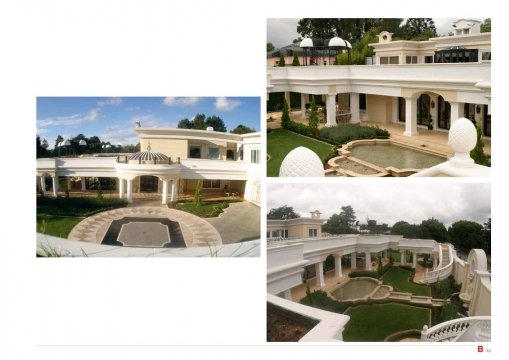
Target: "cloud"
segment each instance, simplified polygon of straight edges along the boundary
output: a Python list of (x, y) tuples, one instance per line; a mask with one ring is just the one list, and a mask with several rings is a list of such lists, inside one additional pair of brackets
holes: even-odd
[(81, 113), (60, 117), (55, 117), (39, 120), (37, 120), (37, 125), (39, 128), (51, 126), (63, 126), (68, 127), (77, 125), (86, 122), (90, 122), (99, 119), (100, 115), (100, 109), (96, 108), (89, 110), (86, 114)]
[(98, 101), (97, 104), (99, 106), (106, 106), (110, 105), (111, 106), (115, 106), (119, 105), (123, 103), (123, 99), (120, 97), (111, 97), (104, 101)]
[(217, 97), (215, 101), (215, 106), (216, 110), (221, 111), (231, 111), (238, 107), (241, 103), (241, 101), (237, 100), (232, 100), (225, 97)]
[(134, 111), (139, 110), (142, 108), (138, 106), (132, 106), (130, 107), (126, 107), (125, 110), (128, 111)]
[(200, 97), (167, 97), (163, 100), (163, 104), (167, 106), (183, 107), (187, 107), (192, 106), (198, 104), (201, 99)]
[(169, 120), (162, 120), (158, 118), (153, 115), (147, 114), (149, 115), (145, 115), (135, 116), (132, 119), (132, 126), (134, 127), (136, 122), (140, 122), (141, 123), (141, 127), (146, 128), (176, 128), (178, 122)]

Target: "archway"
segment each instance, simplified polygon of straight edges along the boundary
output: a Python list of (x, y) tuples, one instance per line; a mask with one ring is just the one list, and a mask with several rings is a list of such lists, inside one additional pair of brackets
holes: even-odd
[(154, 176), (147, 175), (145, 176), (140, 176), (140, 192), (145, 192), (149, 193), (158, 192), (158, 184), (159, 180), (158, 177)]

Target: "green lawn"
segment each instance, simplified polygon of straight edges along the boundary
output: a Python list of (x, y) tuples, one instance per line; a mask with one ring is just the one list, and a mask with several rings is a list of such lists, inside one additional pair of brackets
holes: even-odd
[(271, 158), (267, 163), (267, 176), (275, 177), (279, 176), (279, 170), (284, 157), (292, 150), (300, 146), (306, 147), (318, 154), (318, 155), (323, 162), (334, 149), (334, 146), (329, 144), (312, 139), (289, 131), (284, 129), (277, 129), (267, 136), (267, 153)]
[(222, 213), (224, 208), (227, 208), (229, 205), (229, 203), (225, 201), (216, 201), (212, 202), (202, 202), (202, 204), (198, 206), (194, 205), (194, 203), (190, 202), (182, 203), (178, 203), (175, 208), (182, 211), (188, 212), (200, 217), (215, 217)]
[(411, 293), (415, 295), (427, 296), (431, 296), (431, 290), (429, 286), (416, 284), (411, 282), (411, 278), (412, 272), (409, 270), (397, 267), (394, 267), (382, 276), (382, 280), (393, 287), (398, 291)]
[(66, 238), (74, 226), (84, 219), (83, 217), (74, 217), (46, 215), (37, 215), (37, 232), (59, 237)]
[(383, 341), (388, 336), (397, 332), (408, 330), (422, 330), (423, 325), (429, 325), (430, 309), (393, 303), (386, 304), (362, 305), (350, 308), (344, 313), (352, 318), (347, 324), (343, 333), (343, 339), (346, 341), (360, 341), (364, 342), (375, 341)]

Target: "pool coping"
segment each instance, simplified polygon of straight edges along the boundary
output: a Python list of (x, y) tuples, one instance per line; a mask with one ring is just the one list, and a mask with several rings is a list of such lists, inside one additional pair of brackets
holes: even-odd
[[(357, 145), (391, 144), (405, 148), (444, 158), (444, 163), (448, 158), (448, 154), (444, 152), (435, 150), (427, 149), (417, 146), (415, 146), (392, 139), (362, 139), (351, 141), (341, 146), (337, 151), (339, 156), (329, 159), (327, 163), (329, 167), (326, 171), (326, 173), (338, 172), (341, 175), (349, 177), (384, 177), (388, 176), (399, 177), (407, 177), (424, 169), (410, 168), (403, 168), (401, 169), (391, 166), (384, 168), (361, 159), (351, 156), (351, 149)], [(347, 159), (369, 168), (377, 172), (374, 174), (361, 174), (353, 171), (340, 168), (336, 162), (336, 161), (341, 159)]]

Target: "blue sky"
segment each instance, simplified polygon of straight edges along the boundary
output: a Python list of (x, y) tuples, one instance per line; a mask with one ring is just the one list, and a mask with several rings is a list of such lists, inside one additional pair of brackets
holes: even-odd
[(192, 119), (197, 113), (202, 113), (208, 116), (216, 115), (222, 118), (229, 132), (240, 124), (260, 130), (260, 97), (105, 97), (37, 97), (37, 116), (36, 127), (41, 139), (46, 139), (52, 149), (58, 134), (62, 135), (66, 139), (82, 133), (87, 137), (97, 136), (103, 141), (109, 141), (113, 144), (136, 144), (138, 139), (134, 131), (135, 121), (141, 121), (142, 127), (161, 127), (176, 128), (179, 121), (185, 118)]

